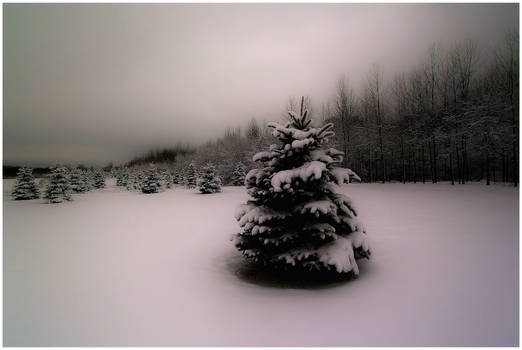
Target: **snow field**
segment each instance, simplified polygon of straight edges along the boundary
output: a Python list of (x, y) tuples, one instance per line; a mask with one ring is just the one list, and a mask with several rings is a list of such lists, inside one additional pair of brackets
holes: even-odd
[(204, 195), (181, 187), (150, 195), (126, 191), (109, 182), (107, 188), (73, 196), (74, 201), (58, 204), (42, 204), (43, 200), (13, 201), (7, 194), (14, 181), (4, 179), (4, 346), (409, 346), (459, 346), (518, 345), (518, 191), (510, 187), (473, 184), (463, 186), (408, 184), (355, 184), (343, 186), (343, 193), (351, 197), (367, 230), (373, 255), (371, 261), (359, 260), (360, 276), (342, 283), (304, 287), (244, 279), (236, 274), (242, 261), (229, 239), (239, 228), (234, 216), (237, 206), (247, 200), (245, 187), (223, 187), (222, 193)]

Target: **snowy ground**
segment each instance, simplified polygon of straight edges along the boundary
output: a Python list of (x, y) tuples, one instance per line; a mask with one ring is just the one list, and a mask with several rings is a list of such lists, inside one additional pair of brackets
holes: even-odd
[(360, 263), (360, 278), (323, 286), (273, 281), (242, 273), (241, 262), (228, 237), (239, 229), (233, 216), (236, 206), (247, 199), (244, 188), (226, 187), (221, 194), (201, 195), (192, 190), (179, 188), (158, 194), (146, 195), (110, 188), (76, 196), (73, 202), (54, 205), (42, 204), (42, 200), (13, 201), (6, 195), (14, 180), (4, 180), (4, 346), (385, 346), (459, 346), (517, 346), (519, 337), (518, 298), (518, 191), (510, 187), (473, 184), (453, 187), (447, 184), (360, 184), (345, 186), (344, 190), (357, 204), (371, 240), (373, 255), (372, 261)]

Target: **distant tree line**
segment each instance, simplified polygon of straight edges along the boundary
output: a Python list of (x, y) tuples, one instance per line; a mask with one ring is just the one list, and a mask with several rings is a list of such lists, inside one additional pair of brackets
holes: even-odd
[(427, 59), (414, 70), (395, 74), (390, 84), (384, 84), (382, 71), (376, 64), (370, 69), (366, 86), (356, 94), (344, 78), (340, 79), (335, 98), (321, 109), (322, 120), (334, 122), (336, 129), (336, 144), (345, 154), (344, 165), (356, 171), (365, 181), (372, 182), (400, 181), (404, 182), (449, 181), (453, 184), (485, 179), (487, 184), (493, 181), (518, 183), (518, 146), (519, 86), (518, 33), (511, 32), (506, 35), (505, 45), (494, 53), (492, 58), (479, 60), (479, 49), (473, 41), (461, 42), (445, 50), (435, 44), (429, 51)]
[[(13, 178), (17, 177), (18, 171), (23, 167), (21, 166), (17, 166), (3, 165), (3, 177), (6, 178)], [(42, 177), (49, 174), (51, 171), (49, 167), (39, 167), (32, 169), (32, 174), (37, 177)]]
[(156, 149), (150, 151), (146, 154), (142, 156), (136, 157), (129, 161), (126, 165), (130, 167), (138, 165), (142, 165), (152, 163), (176, 163), (178, 156), (184, 156), (189, 155), (195, 153), (195, 148), (188, 145), (183, 145), (179, 144), (172, 148)]

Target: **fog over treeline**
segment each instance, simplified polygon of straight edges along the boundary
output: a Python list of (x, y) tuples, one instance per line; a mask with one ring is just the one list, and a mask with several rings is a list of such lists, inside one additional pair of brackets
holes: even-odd
[[(488, 185), (491, 181), (518, 183), (518, 123), (519, 105), (518, 34), (514, 31), (507, 31), (504, 43), (486, 60), (479, 59), (480, 47), (471, 40), (459, 42), (447, 47), (434, 44), (428, 51), (424, 61), (408, 71), (395, 73), (391, 82), (384, 81), (382, 68), (377, 63), (368, 69), (366, 86), (354, 90), (346, 76), (339, 77), (336, 93), (327, 102), (317, 107), (309, 96), (304, 99), (305, 106), (311, 111), (317, 125), (329, 122), (334, 123), (336, 136), (329, 144), (345, 153), (344, 166), (354, 169), (366, 181), (439, 182), (463, 183), (485, 179)], [(127, 165), (143, 165), (152, 162), (170, 164), (175, 171), (183, 172), (191, 161), (201, 166), (209, 161), (217, 164), (220, 176), (228, 182), (235, 166), (240, 160), (250, 168), (256, 167), (251, 158), (258, 150), (267, 149), (274, 141), (269, 130), (253, 119), (246, 128), (237, 127), (228, 129), (224, 136), (192, 150), (181, 147), (172, 150), (152, 151), (143, 157), (135, 159)], [(298, 99), (290, 98), (286, 109), (298, 111), (300, 107)], [(278, 121), (285, 120), (285, 113), (281, 113)]]
[(239, 160), (252, 167), (251, 155), (274, 142), (264, 126), (267, 121), (283, 120), (287, 109), (296, 108), (303, 94), (316, 122), (334, 122), (337, 137), (330, 143), (347, 154), (345, 162), (367, 181), (428, 181), (443, 180), (466, 181), (488, 177), (511, 182), (516, 177), (518, 141), (518, 4), (396, 4), (374, 5), (339, 4), (317, 5), (234, 4), (98, 5), (50, 5), (16, 4), (4, 6), (4, 164), (42, 166), (56, 163), (96, 165), (117, 164), (137, 165), (153, 160), (181, 170), (192, 160), (199, 164), (211, 160), (220, 165), (218, 170), (223, 178)]

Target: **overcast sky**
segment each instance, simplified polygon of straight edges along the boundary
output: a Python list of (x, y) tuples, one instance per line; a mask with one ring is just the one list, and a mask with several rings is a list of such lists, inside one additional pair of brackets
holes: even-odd
[(4, 164), (42, 165), (59, 162), (101, 165), (110, 161), (123, 162), (154, 147), (168, 147), (180, 141), (196, 144), (221, 135), (226, 127), (243, 126), (252, 118), (268, 121), (279, 118), (290, 96), (308, 95), (317, 106), (333, 95), (338, 78), (344, 73), (355, 87), (361, 84), (372, 63), (379, 63), (384, 70), (385, 79), (396, 71), (408, 70), (419, 63), (434, 42), (453, 44), (457, 40), (475, 39), (482, 50), (488, 50), (501, 41), (506, 30), (518, 27), (518, 4), (362, 4), (152, 4), (4, 4), (3, 129)]

